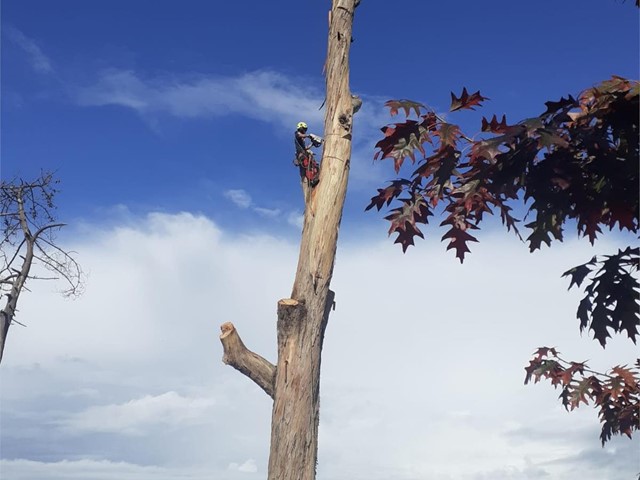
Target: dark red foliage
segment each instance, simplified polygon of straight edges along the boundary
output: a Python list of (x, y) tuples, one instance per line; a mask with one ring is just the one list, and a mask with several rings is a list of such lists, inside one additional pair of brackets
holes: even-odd
[(423, 237), (424, 236), (415, 223), (421, 223), (426, 224), (428, 217), (432, 214), (423, 197), (412, 195), (411, 197), (400, 199), (402, 203), (400, 207), (393, 209), (389, 215), (384, 218), (391, 222), (389, 233), (397, 232), (398, 236), (394, 243), (400, 243), (404, 252), (410, 245), (414, 245), (413, 236)]
[(634, 430), (640, 430), (640, 360), (635, 367), (616, 366), (606, 373), (601, 373), (590, 370), (584, 362), (567, 362), (561, 358), (555, 348), (538, 348), (526, 369), (525, 384), (533, 380), (535, 384), (542, 378), (548, 379), (552, 385), (562, 389), (560, 396), (563, 404), (567, 410), (573, 410), (583, 404), (588, 405), (591, 401), (599, 410), (599, 417), (602, 424), (600, 438), (603, 445), (615, 434), (623, 434), (631, 438)]
[(396, 180), (391, 183), (391, 185), (383, 189), (378, 189), (378, 195), (372, 198), (371, 203), (367, 206), (365, 210), (368, 210), (375, 206), (378, 211), (386, 204), (386, 206), (390, 206), (388, 205), (403, 192), (403, 188), (410, 183), (406, 180)]
[[(393, 114), (403, 110), (408, 117), (413, 111), (416, 117), (384, 128), (385, 138), (376, 144), (376, 159), (393, 158), (397, 173), (408, 156), (416, 165), (409, 177), (396, 180), (372, 198), (367, 210), (391, 205), (389, 234), (396, 233), (404, 252), (416, 237), (425, 238), (418, 224), (426, 224), (436, 206), (446, 231), (442, 238), (462, 262), (469, 251), (469, 243), (479, 241), (469, 231), (477, 231), (486, 214), (497, 210), (504, 225), (519, 236), (518, 219), (512, 215), (512, 205), (518, 205), (531, 220), (523, 227), (529, 231), (526, 240), (531, 251), (564, 239), (566, 226), (571, 227), (594, 243), (603, 229), (616, 229), (639, 233), (639, 83), (615, 76), (575, 96), (545, 103), (547, 109), (540, 115), (509, 126), (504, 115), (481, 119), (481, 137), (473, 139), (462, 133), (458, 125), (444, 121), (422, 104), (406, 100), (387, 102)], [(561, 398), (568, 410), (592, 402), (598, 407), (602, 424), (601, 441), (606, 442), (614, 434), (630, 435), (638, 426), (639, 404), (638, 369), (615, 367), (606, 375), (590, 372), (584, 363), (563, 362), (554, 349), (539, 349), (527, 370), (526, 383), (545, 377), (562, 390)], [(590, 330), (603, 347), (612, 333), (625, 333), (635, 344), (640, 326), (638, 268), (640, 249), (630, 247), (613, 255), (597, 257), (566, 272), (571, 279), (570, 286), (584, 287), (584, 296), (576, 311), (581, 330)], [(478, 92), (470, 95), (465, 88), (459, 98), (452, 94), (451, 110), (472, 109), (487, 99)]]
[(403, 109), (405, 113), (405, 116), (409, 116), (412, 110), (415, 112), (416, 116), (420, 116), (420, 111), (427, 107), (420, 103), (404, 99), (402, 100), (390, 100), (385, 103), (385, 107), (389, 107), (391, 116), (398, 115), (400, 109)]
[[(375, 159), (393, 158), (398, 173), (406, 157), (419, 166), (401, 187), (415, 196), (422, 196), (428, 204), (436, 206), (442, 200), (446, 204), (444, 225), (450, 227), (444, 238), (456, 237), (456, 225), (479, 225), (485, 213), (491, 213), (497, 208), (505, 225), (519, 234), (509, 201), (526, 200), (527, 215), (534, 219), (525, 225), (529, 232), (527, 239), (531, 252), (563, 237), (564, 224), (572, 220), (577, 221), (578, 231), (593, 243), (604, 228), (626, 230), (636, 233), (639, 225), (638, 176), (638, 102), (639, 84), (618, 76), (582, 92), (577, 98), (569, 96), (556, 102), (547, 102), (544, 114), (509, 126), (504, 115), (499, 122), (495, 114), (490, 121), (483, 117), (481, 129), (489, 136), (473, 140), (462, 133), (458, 125), (444, 121), (422, 104), (406, 100), (387, 102), (395, 114), (401, 109), (408, 114), (415, 112), (416, 118), (382, 128), (386, 136), (376, 144)], [(465, 88), (460, 98), (454, 97), (454, 110), (475, 106), (486, 98), (477, 93), (469, 95)], [(456, 254), (462, 261), (469, 250), (466, 240), (459, 235), (455, 244)]]
[(613, 255), (604, 256), (604, 260), (599, 261), (597, 257), (593, 257), (589, 262), (572, 268), (562, 275), (571, 277), (570, 289), (573, 285), (580, 287), (585, 279), (590, 276), (590, 282), (584, 289), (586, 293), (579, 306), (577, 316), (580, 321), (580, 330), (589, 329), (593, 331), (594, 336), (604, 348), (607, 338), (611, 337), (610, 332), (617, 333), (625, 332), (635, 344), (640, 320), (638, 283), (634, 274), (637, 271), (640, 259), (640, 248), (628, 248)]
[(463, 91), (459, 99), (456, 97), (452, 91), (451, 94), (451, 103), (450, 110), (451, 112), (463, 109), (474, 109), (473, 106), (480, 106), (480, 103), (485, 100), (488, 100), (488, 98), (482, 96), (479, 91), (472, 94), (468, 94), (467, 89), (463, 87)]
[(506, 120), (506, 115), (503, 115), (501, 120), (502, 121), (498, 122), (495, 113), (489, 123), (484, 116), (482, 119), (482, 123), (481, 132), (501, 133), (500, 134), (507, 132), (511, 127), (507, 125)]

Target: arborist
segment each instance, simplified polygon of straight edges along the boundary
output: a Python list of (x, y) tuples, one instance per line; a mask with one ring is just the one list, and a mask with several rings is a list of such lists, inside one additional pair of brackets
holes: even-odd
[[(312, 147), (318, 147), (322, 145), (323, 139), (315, 134), (307, 133), (308, 127), (305, 122), (298, 122), (295, 134), (295, 142), (296, 154), (293, 164), (299, 168), (301, 180), (304, 189), (305, 183), (312, 188), (317, 185), (319, 178), (319, 167), (311, 150)], [(308, 145), (305, 139), (309, 139), (310, 143)]]

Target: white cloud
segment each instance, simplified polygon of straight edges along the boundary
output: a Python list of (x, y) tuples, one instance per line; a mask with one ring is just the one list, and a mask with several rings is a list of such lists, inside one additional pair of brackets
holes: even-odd
[(233, 202), (237, 207), (245, 209), (252, 205), (252, 200), (250, 195), (244, 190), (240, 189), (232, 189), (224, 191), (224, 196)]
[[(64, 460), (53, 462), (34, 461), (24, 459), (0, 460), (0, 470), (6, 480), (159, 480), (210, 480), (214, 478), (229, 478), (227, 477), (214, 477), (215, 472), (182, 467), (178, 468), (139, 465), (127, 462), (115, 462), (104, 460), (83, 459), (79, 460)], [(234, 476), (232, 478), (248, 478), (245, 476)], [(218, 472), (218, 474), (228, 475), (227, 472)]]
[[(628, 459), (639, 442), (616, 437), (596, 468), (590, 459), (598, 450), (599, 420), (591, 407), (565, 413), (550, 385), (523, 386), (524, 368), (532, 350), (541, 345), (556, 345), (568, 359), (590, 359), (591, 368), (602, 369), (617, 363), (631, 363), (638, 353), (628, 339), (616, 338), (604, 352), (595, 341), (579, 336), (575, 311), (580, 293), (567, 290), (561, 272), (590, 258), (595, 251), (585, 242), (569, 242), (531, 256), (524, 245), (509, 237), (487, 234), (462, 267), (438, 241), (425, 241), (405, 255), (389, 241), (378, 242), (372, 233), (344, 226), (332, 286), (336, 293), (336, 306), (327, 328), (322, 370), (319, 478), (334, 480), (434, 479), (529, 478), (548, 472), (552, 479), (629, 479), (638, 469)], [(263, 234), (241, 235), (225, 232), (205, 217), (184, 213), (176, 215), (155, 214), (106, 229), (88, 225), (73, 242), (91, 276), (85, 296), (71, 303), (48, 292), (49, 285), (35, 284), (21, 306), (21, 315), (30, 328), (11, 330), (2, 368), (2, 437), (4, 458), (26, 459), (2, 465), (10, 479), (135, 479), (134, 474), (92, 473), (95, 458), (160, 469), (155, 478), (189, 478), (193, 468), (212, 473), (208, 478), (260, 478), (246, 469), (267, 464), (271, 402), (257, 386), (222, 362), (218, 326), (225, 321), (234, 321), (247, 347), (274, 361), (276, 352), (275, 307), (277, 299), (289, 296), (298, 250), (296, 242)], [(64, 452), (74, 452), (75, 474), (61, 475)], [(615, 244), (602, 241), (596, 250), (612, 251)], [(100, 392), (96, 395), (64, 395), (73, 391)], [(32, 473), (44, 465), (52, 465), (47, 474)], [(154, 432), (141, 440), (130, 432)], [(228, 469), (236, 461), (237, 472)]]
[(9, 40), (23, 50), (28, 56), (29, 63), (34, 70), (39, 73), (51, 73), (53, 69), (50, 59), (45, 55), (35, 41), (29, 38), (16, 28), (8, 25), (4, 30)]
[[(285, 215), (281, 209), (275, 208), (267, 208), (255, 205), (251, 195), (246, 191), (242, 189), (231, 189), (223, 192), (223, 196), (228, 199), (239, 208), (244, 209), (250, 209), (261, 217), (274, 220), (281, 220)], [(302, 224), (302, 215), (296, 211), (290, 211), (286, 216), (287, 223), (293, 226), (301, 228)]]
[(271, 218), (275, 218), (279, 217), (282, 213), (280, 209), (271, 209), (259, 207), (254, 207), (254, 211), (260, 215), (264, 217)]
[(22, 459), (2, 460), (0, 464), (4, 475), (13, 480), (58, 479), (68, 479), (101, 480), (107, 478), (115, 478), (119, 474), (124, 479), (151, 479), (167, 473), (166, 469), (154, 466), (143, 466), (120, 462), (99, 461), (88, 459), (73, 461), (63, 460), (56, 462), (41, 462)]
[[(322, 135), (325, 110), (319, 108), (324, 100), (325, 94), (322, 82), (289, 77), (281, 73), (269, 70), (260, 70), (233, 76), (207, 75), (198, 74), (146, 77), (135, 71), (112, 69), (101, 73), (95, 84), (76, 89), (75, 100), (80, 106), (97, 106), (116, 105), (133, 110), (142, 116), (150, 125), (154, 125), (158, 116), (165, 115), (186, 119), (218, 118), (230, 115), (238, 115), (274, 125), (278, 130), (292, 131), (294, 125), (301, 120), (306, 121), (313, 132)], [(351, 162), (351, 180), (357, 187), (370, 189), (384, 181), (388, 175), (381, 170), (372, 168), (373, 146), (381, 137), (380, 128), (392, 120), (383, 106), (386, 97), (362, 94), (364, 102), (354, 121), (354, 138)]]
[[(289, 77), (281, 73), (269, 70), (260, 70), (233, 76), (207, 75), (198, 74), (146, 77), (135, 71), (113, 69), (102, 72), (95, 84), (75, 89), (75, 102), (82, 106), (97, 106), (116, 105), (133, 110), (142, 116), (153, 129), (158, 117), (164, 115), (185, 119), (219, 118), (230, 115), (238, 115), (270, 124), (280, 131), (292, 132), (294, 125), (302, 119), (309, 124), (313, 132), (322, 135), (325, 111), (321, 108), (325, 95), (322, 82)], [(372, 146), (380, 137), (379, 128), (389, 121), (389, 116), (383, 107), (384, 99), (375, 96), (364, 95), (365, 103), (355, 119), (354, 147), (351, 162), (351, 180), (370, 186), (386, 178), (380, 170), (372, 169)]]
[(218, 117), (232, 113), (267, 122), (276, 122), (289, 128), (303, 117), (309, 123), (322, 124), (323, 113), (318, 110), (324, 95), (316, 89), (302, 87), (281, 74), (271, 71), (257, 71), (233, 77), (195, 75), (187, 78), (171, 76), (145, 79), (131, 70), (110, 70), (102, 73), (96, 84), (78, 90), (76, 100), (82, 106), (120, 105), (144, 115), (166, 114), (181, 118)]
[(293, 211), (295, 212), (290, 212), (287, 217), (287, 222), (291, 225), (296, 227), (302, 230), (304, 219), (303, 213), (302, 213), (298, 211)]
[(228, 470), (249, 473), (256, 473), (258, 470), (256, 463), (254, 459), (248, 459), (245, 463), (239, 464), (233, 462), (229, 464)]
[(148, 427), (160, 425), (167, 426), (184, 426), (206, 421), (205, 416), (215, 403), (213, 398), (186, 398), (172, 391), (155, 396), (149, 395), (120, 404), (104, 405), (93, 406), (83, 411), (73, 415), (64, 422), (64, 426), (72, 431), (87, 432), (109, 432), (130, 435), (138, 435), (144, 433)]
[(79, 388), (79, 389), (67, 392), (62, 395), (69, 397), (86, 397), (99, 398), (99, 391), (95, 389), (91, 388)]

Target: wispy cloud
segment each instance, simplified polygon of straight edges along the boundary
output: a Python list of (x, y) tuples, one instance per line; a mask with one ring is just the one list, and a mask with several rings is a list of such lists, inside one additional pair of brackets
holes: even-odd
[(281, 210), (279, 209), (271, 209), (259, 207), (254, 207), (254, 211), (260, 215), (267, 218), (276, 218), (280, 216), (281, 214)]
[[(246, 191), (242, 189), (230, 189), (223, 192), (223, 196), (228, 199), (239, 208), (244, 209), (250, 209), (252, 211), (265, 218), (272, 219), (277, 219), (283, 216), (282, 210), (277, 208), (267, 208), (255, 205), (251, 195)], [(289, 217), (297, 212), (290, 212), (287, 217), (288, 223), (297, 226), (297, 224), (289, 222)]]
[(117, 105), (132, 109), (143, 115), (155, 115), (164, 114), (182, 118), (213, 117), (236, 114), (267, 122), (275, 121), (289, 128), (302, 118), (321, 125), (323, 114), (319, 109), (324, 96), (318, 89), (302, 87), (283, 75), (272, 71), (258, 71), (231, 77), (194, 75), (189, 77), (179, 76), (169, 76), (153, 78), (144, 78), (132, 70), (110, 70), (102, 73), (95, 84), (78, 90), (76, 97), (78, 104), (85, 106)]
[(73, 431), (84, 432), (110, 432), (122, 434), (137, 435), (142, 434), (146, 428), (159, 425), (182, 426), (192, 424), (200, 419), (216, 402), (210, 398), (188, 398), (171, 391), (157, 396), (146, 396), (120, 404), (93, 406), (68, 418), (64, 423), (65, 427)]
[[(11, 460), (0, 460), (0, 469), (5, 477), (17, 480), (158, 480), (209, 480), (213, 478), (241, 479), (246, 480), (259, 477), (246, 474), (255, 472), (250, 470), (229, 469), (217, 472), (212, 468), (204, 470), (182, 466), (176, 468), (142, 465), (128, 462), (90, 459), (72, 460), (64, 460), (52, 462), (36, 461), (25, 459), (13, 459)], [(247, 465), (246, 462), (238, 467)]]
[(233, 463), (229, 464), (228, 470), (249, 473), (254, 473), (258, 471), (256, 463), (254, 459), (248, 459), (247, 461), (241, 464)]
[(43, 52), (36, 42), (25, 35), (21, 31), (16, 28), (8, 25), (4, 30), (9, 40), (23, 50), (28, 55), (28, 59), (31, 66), (36, 72), (45, 74), (53, 72), (53, 67), (51, 61)]
[(298, 211), (293, 211), (295, 212), (290, 212), (287, 217), (287, 223), (300, 229), (302, 229), (303, 225), (304, 218), (303, 213), (302, 213)]
[[(233, 76), (191, 74), (187, 75), (168, 74), (163, 76), (148, 77), (132, 70), (111, 69), (101, 73), (93, 84), (75, 89), (75, 100), (78, 105), (95, 107), (113, 105), (134, 110), (153, 128), (159, 117), (168, 116), (183, 119), (217, 118), (232, 115), (242, 116), (274, 125), (277, 129), (286, 128), (287, 132), (300, 120), (306, 121), (314, 132), (321, 135), (325, 111), (320, 108), (326, 95), (320, 78), (315, 83), (270, 70), (260, 70)], [(372, 168), (373, 146), (380, 137), (379, 128), (391, 121), (383, 105), (386, 98), (373, 95), (361, 94), (364, 102), (354, 121), (354, 141), (351, 162), (351, 177), (368, 188), (381, 183), (388, 174), (379, 169)]]
[(245, 191), (241, 189), (229, 189), (231, 190), (226, 190), (223, 194), (227, 199), (231, 200), (234, 204), (240, 208), (245, 209), (250, 207), (252, 203), (252, 199), (250, 195)]

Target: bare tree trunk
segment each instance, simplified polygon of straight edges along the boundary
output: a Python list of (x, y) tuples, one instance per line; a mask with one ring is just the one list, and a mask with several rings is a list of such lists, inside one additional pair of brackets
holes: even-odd
[[(273, 385), (261, 380), (273, 365), (245, 348), (240, 355), (232, 356), (227, 352), (234, 348), (224, 330), (221, 338), (225, 351), (225, 361), (250, 377), (268, 393), (273, 392), (272, 428), (268, 480), (314, 480), (316, 471), (319, 412), (319, 390), (321, 355), (325, 330), (335, 294), (329, 290), (334, 264), (339, 228), (347, 186), (351, 152), (353, 106), (349, 83), (349, 58), (354, 10), (360, 0), (333, 0), (330, 14), (326, 77), (325, 143), (318, 185), (312, 189), (307, 199), (298, 266), (291, 296), (278, 302), (277, 336), (278, 340), (278, 356)], [(249, 375), (246, 370), (252, 363), (260, 366)]]
[[(14, 320), (19, 296), (29, 275), (34, 255), (34, 245), (35, 239), (29, 228), (21, 190), (16, 195), (16, 204), (18, 209), (17, 213), (21, 230), (23, 231), (26, 248), (21, 268), (14, 270), (5, 282), (10, 283), (11, 287), (10, 292), (6, 294), (7, 298), (5, 306), (0, 312), (0, 363), (2, 360), (9, 328)], [(20, 248), (17, 248), (16, 255), (20, 254)]]
[[(8, 332), (12, 323), (22, 324), (15, 319), (18, 301), (27, 281), (63, 279), (69, 286), (63, 293), (68, 296), (78, 296), (82, 290), (83, 276), (80, 266), (73, 257), (73, 252), (67, 252), (56, 244), (52, 232), (64, 226), (62, 223), (55, 223), (53, 199), (57, 190), (53, 187), (57, 182), (50, 173), (43, 172), (41, 176), (34, 181), (28, 182), (20, 178), (8, 182), (0, 180), (0, 216), (2, 220), (0, 240), (0, 296), (6, 296), (5, 306), (0, 311), (0, 363), (2, 360)], [(33, 266), (38, 264), (48, 270), (50, 274), (44, 277), (30, 274)]]
[(0, 363), (2, 360), (9, 328), (14, 319), (16, 311), (18, 298), (21, 292), (30, 270), (33, 258), (33, 244), (27, 241), (27, 247), (22, 266), (19, 272), (16, 272), (16, 276), (11, 287), (10, 293), (6, 294), (7, 298), (5, 306), (0, 312)]

